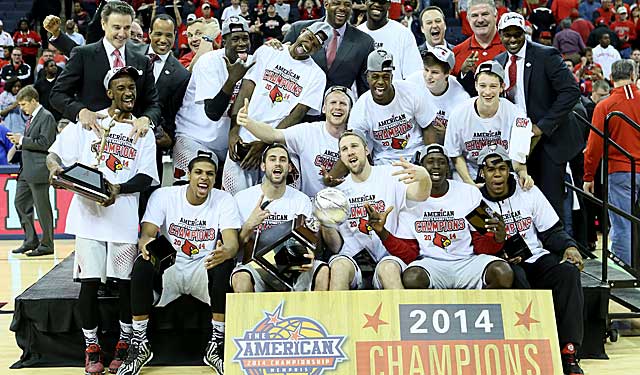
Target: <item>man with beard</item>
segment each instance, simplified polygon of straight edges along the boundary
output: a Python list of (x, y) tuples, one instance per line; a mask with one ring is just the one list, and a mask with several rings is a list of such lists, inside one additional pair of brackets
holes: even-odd
[(76, 236), (74, 264), (74, 279), (81, 282), (78, 309), (86, 345), (85, 356), (85, 374), (102, 374), (104, 367), (102, 363), (102, 352), (98, 340), (98, 301), (97, 297), (99, 284), (108, 278), (117, 280), (120, 294), (119, 308), (120, 328), (120, 337), (116, 346), (114, 359), (109, 366), (110, 372), (115, 372), (125, 358), (131, 336), (130, 275), (137, 254), (138, 228), (138, 193), (159, 182), (155, 161), (156, 146), (153, 135), (149, 133), (145, 136), (135, 139), (130, 134), (135, 118), (132, 114), (136, 100), (136, 80), (140, 75), (134, 67), (109, 69), (103, 80), (104, 87), (112, 103), (109, 108), (96, 112), (102, 136), (107, 140), (101, 148), (101, 138), (93, 131), (84, 129), (79, 122), (67, 125), (50, 148), (47, 163), (51, 176), (56, 176), (63, 171), (62, 166), (70, 166), (77, 162), (87, 165), (97, 165), (97, 169), (105, 176), (109, 196), (108, 200), (100, 204), (76, 194), (72, 199), (67, 218), (66, 232)]
[(207, 150), (215, 153), (220, 163), (221, 170), (227, 154), (229, 130), (231, 120), (229, 116), (229, 110), (240, 88), (240, 82), (247, 71), (253, 65), (245, 63), (250, 59), (248, 53), (250, 49), (249, 30), (246, 20), (238, 16), (229, 16), (222, 25), (222, 33), (224, 48), (206, 53), (201, 58), (200, 63), (195, 66), (188, 84), (187, 90), (176, 117), (176, 140), (173, 150), (174, 178), (183, 179), (186, 175), (188, 162), (196, 156), (197, 150)]
[(314, 197), (316, 193), (324, 188), (323, 177), (326, 172), (331, 170), (340, 157), (335, 143), (346, 128), (352, 101), (350, 89), (340, 86), (331, 86), (324, 95), (324, 104), (322, 109), (326, 116), (326, 120), (310, 123), (306, 123), (286, 129), (275, 129), (264, 123), (255, 121), (247, 116), (245, 111), (239, 112), (237, 119), (238, 124), (244, 127), (255, 136), (262, 141), (269, 144), (274, 143), (286, 144), (290, 151), (298, 156), (300, 162), (301, 184), (301, 191), (310, 197)]
[[(357, 130), (347, 130), (341, 136), (339, 142), (340, 159), (350, 173), (338, 187), (347, 197), (350, 203), (350, 213), (348, 219), (336, 228), (342, 240), (329, 244), (328, 248), (335, 254), (330, 260), (331, 275), (330, 280), (330, 290), (362, 289), (363, 285), (362, 272), (353, 257), (365, 250), (376, 264), (373, 285), (376, 289), (402, 289), (401, 275), (403, 265), (394, 257), (390, 257), (377, 234), (373, 230), (367, 219), (368, 215), (366, 205), (378, 212), (385, 212), (389, 213), (388, 228), (390, 232), (395, 233), (399, 225), (397, 213), (411, 201), (417, 202), (424, 201), (430, 196), (431, 182), (428, 172), (421, 166), (415, 165), (401, 158), (392, 165), (370, 165), (367, 158), (369, 151), (365, 134)], [(390, 207), (396, 208), (393, 212)]]
[(410, 160), (423, 143), (423, 135), (428, 127), (436, 117), (437, 109), (427, 98), (425, 92), (415, 85), (407, 81), (394, 81), (395, 57), (382, 48), (374, 51), (369, 55), (367, 77), (371, 89), (357, 100), (349, 118), (349, 128), (359, 130), (366, 135), (371, 146), (374, 165), (390, 164), (401, 157)]
[(513, 272), (507, 262), (500, 258), (486, 254), (502, 249), (506, 234), (503, 223), (495, 220), (486, 224), (487, 233), (483, 236), (466, 220), (466, 216), (478, 207), (482, 200), (482, 195), (478, 189), (463, 183), (447, 179), (449, 172), (449, 161), (442, 146), (437, 144), (426, 145), (419, 154), (416, 161), (426, 168), (431, 178), (432, 186), (430, 198), (423, 202), (418, 202), (409, 206), (398, 213), (399, 226), (396, 234), (391, 234), (385, 228), (386, 218), (394, 208), (391, 207), (380, 213), (367, 206), (369, 222), (389, 252), (395, 256), (400, 269), (406, 269), (402, 274), (403, 287), (409, 289), (484, 289), (511, 288), (514, 276)]
[(405, 27), (397, 21), (389, 19), (387, 14), (392, 0), (366, 0), (365, 4), (367, 8), (367, 21), (359, 26), (358, 29), (370, 35), (374, 40), (376, 49), (383, 49), (389, 53), (394, 57), (395, 65), (398, 69), (394, 77), (397, 81), (405, 79), (411, 74), (422, 69), (422, 64), (419, 51), (416, 44), (415, 38), (409, 28)]
[[(265, 151), (262, 158), (261, 166), (264, 176), (262, 183), (238, 192), (235, 197), (243, 223), (240, 235), (240, 240), (245, 250), (245, 257), (250, 255), (255, 235), (258, 230), (262, 231), (285, 222), (293, 220), (300, 214), (304, 215), (308, 218), (312, 218), (312, 208), (310, 198), (301, 192), (285, 184), (289, 171), (289, 153), (284, 145), (276, 143), (269, 146)], [(261, 292), (273, 290), (283, 291), (288, 289), (263, 270), (254, 268), (251, 264), (245, 264), (237, 267), (233, 272), (231, 280), (234, 292), (238, 293), (249, 292)], [(298, 274), (295, 279), (293, 291), (329, 290), (329, 268), (326, 263), (315, 259), (314, 253), (308, 249), (305, 256), (310, 260), (309, 264), (302, 265), (298, 270)]]
[(291, 28), (284, 38), (284, 42), (293, 43), (304, 29), (316, 22), (327, 22), (333, 29), (333, 39), (323, 48), (310, 56), (326, 74), (326, 88), (337, 85), (352, 88), (355, 82), (357, 94), (361, 95), (369, 89), (366, 77), (366, 63), (368, 55), (374, 48), (374, 41), (370, 36), (348, 23), (352, 12), (352, 0), (325, 0), (324, 5), (326, 16), (320, 20), (299, 21), (292, 24)]
[(441, 8), (434, 6), (426, 6), (420, 14), (421, 30), (425, 37), (425, 43), (419, 46), (419, 50), (421, 53), (425, 50), (437, 46), (443, 46), (451, 50), (455, 47), (445, 40), (446, 30), (447, 29), (445, 20), (445, 16)]
[(254, 56), (255, 64), (246, 74), (232, 112), (229, 136), (229, 155), (224, 167), (222, 187), (233, 194), (256, 184), (259, 180), (260, 174), (258, 168), (261, 155), (267, 144), (256, 139), (248, 130), (241, 127), (236, 123), (236, 115), (243, 106), (245, 98), (250, 100), (248, 111), (249, 116), (255, 120), (266, 123), (275, 128), (286, 129), (301, 122), (306, 113), (319, 114), (322, 106), (322, 95), (326, 80), (324, 72), (309, 56), (318, 51), (333, 38), (331, 25), (323, 22), (318, 22), (311, 25), (299, 36), (295, 42), (284, 50), (279, 50), (266, 46), (259, 47)]
[(481, 151), (478, 160), (487, 183), (480, 189), (485, 201), (493, 211), (501, 214), (508, 238), (515, 236), (521, 238), (533, 255), (524, 261), (518, 258), (508, 259), (512, 263), (516, 263), (524, 269), (527, 278), (533, 289), (551, 289), (555, 310), (558, 334), (564, 374), (574, 375), (583, 374), (576, 358), (576, 353), (583, 340), (583, 296), (580, 278), (580, 271), (583, 267), (583, 262), (575, 241), (564, 231), (563, 226), (553, 208), (537, 186), (527, 191), (521, 188), (511, 173), (510, 160), (506, 150), (499, 146), (488, 146)]
[[(427, 144), (435, 143), (444, 144), (444, 137), (449, 118), (455, 106), (464, 101), (469, 100), (469, 95), (455, 78), (456, 77), (449, 75), (455, 64), (455, 58), (452, 51), (441, 45), (437, 45), (421, 51), (424, 69), (409, 76), (406, 81), (414, 82), (425, 89), (420, 91), (425, 93), (429, 102), (433, 103), (439, 109), (435, 118), (425, 132), (423, 141)], [(417, 82), (424, 82), (424, 86), (421, 85)]]
[[(218, 164), (215, 154), (202, 151), (188, 163), (189, 183), (185, 185), (160, 188), (153, 193), (142, 221), (141, 236), (138, 245), (141, 253), (134, 262), (131, 278), (131, 310), (133, 314), (133, 335), (126, 359), (118, 371), (117, 375), (138, 375), (143, 366), (154, 357), (147, 336), (149, 316), (153, 306), (165, 306), (184, 294), (189, 294), (212, 307), (212, 336), (206, 348), (203, 360), (219, 374), (223, 374), (226, 293), (230, 291), (229, 280), (238, 248), (238, 230), (241, 225), (237, 207), (231, 195), (213, 188)], [(171, 243), (176, 254), (175, 264), (165, 269), (162, 274), (155, 271), (147, 246), (160, 232)]]

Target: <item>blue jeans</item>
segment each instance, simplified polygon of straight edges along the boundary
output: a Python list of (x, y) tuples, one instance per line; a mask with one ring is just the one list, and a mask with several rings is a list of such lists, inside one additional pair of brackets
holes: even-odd
[[(611, 251), (626, 263), (631, 265), (631, 235), (632, 225), (630, 221), (623, 217), (610, 211), (611, 231), (609, 237), (611, 240)], [(631, 173), (627, 172), (617, 172), (609, 174), (609, 189), (608, 196), (610, 204), (628, 213), (632, 213), (631, 206)], [(640, 185), (640, 173), (636, 173), (636, 199), (638, 199), (638, 188)]]

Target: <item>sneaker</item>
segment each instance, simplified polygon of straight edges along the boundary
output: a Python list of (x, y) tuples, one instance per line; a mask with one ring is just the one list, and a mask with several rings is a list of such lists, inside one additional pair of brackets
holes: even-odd
[(574, 344), (568, 343), (562, 348), (561, 352), (563, 371), (565, 375), (577, 375), (584, 374), (583, 370), (579, 367), (578, 361), (576, 357), (576, 352)]
[(101, 349), (98, 344), (90, 344), (85, 351), (85, 375), (95, 375), (104, 373), (103, 357)]
[(224, 345), (223, 341), (211, 339), (207, 345), (204, 357), (203, 359), (205, 363), (215, 370), (218, 375), (224, 375)]
[(138, 375), (140, 372), (142, 367), (148, 363), (153, 358), (153, 354), (148, 341), (141, 342), (143, 343), (132, 342), (129, 347), (127, 357), (117, 370), (117, 375)]
[(112, 374), (116, 374), (119, 368), (124, 361), (127, 357), (129, 345), (125, 340), (119, 340), (116, 345), (113, 359), (110, 364), (108, 370)]

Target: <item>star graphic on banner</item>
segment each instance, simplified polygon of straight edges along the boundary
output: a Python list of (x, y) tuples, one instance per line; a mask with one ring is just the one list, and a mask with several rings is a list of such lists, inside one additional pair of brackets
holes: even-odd
[(373, 315), (370, 315), (365, 313), (364, 315), (367, 321), (363, 327), (364, 328), (370, 327), (371, 328), (377, 333), (380, 325), (388, 325), (389, 323), (381, 319), (380, 320), (380, 315), (382, 306), (381, 302)]
[(539, 323), (539, 321), (531, 317), (531, 311), (532, 303), (531, 301), (523, 313), (521, 313), (515, 312), (518, 317), (518, 320), (514, 326), (518, 326), (520, 325), (525, 326), (528, 331), (530, 330), (530, 325), (535, 323)]
[(298, 341), (301, 337), (300, 332), (300, 325), (298, 325), (297, 329), (291, 334), (290, 339), (294, 341)]
[(265, 312), (265, 316), (268, 320), (268, 322), (274, 325), (278, 323), (281, 319), (280, 315), (282, 308), (282, 304), (280, 304), (273, 313)]

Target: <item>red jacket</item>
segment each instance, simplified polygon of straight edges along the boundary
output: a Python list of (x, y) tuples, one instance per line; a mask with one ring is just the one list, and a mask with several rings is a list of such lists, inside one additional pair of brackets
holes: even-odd
[(39, 34), (32, 30), (29, 30), (26, 34), (20, 31), (16, 31), (13, 36), (13, 38), (15, 45), (21, 47), (23, 55), (30, 56), (36, 56), (38, 52), (39, 47), (26, 47), (22, 45), (27, 43), (30, 41), (34, 41), (41, 44), (41, 38)]
[[(624, 113), (636, 123), (640, 123), (640, 92), (635, 85), (628, 85), (612, 89), (610, 96), (597, 104), (594, 110), (592, 122), (597, 129), (604, 132), (604, 121), (607, 114), (614, 111), (619, 111)], [(609, 128), (610, 138), (633, 156), (636, 160), (636, 172), (640, 172), (640, 132), (618, 117), (614, 117), (609, 122)], [(593, 182), (595, 172), (602, 157), (604, 145), (601, 137), (592, 132), (589, 136), (584, 156), (584, 182)], [(609, 154), (608, 173), (631, 172), (631, 165), (630, 160), (613, 147), (609, 146)]]
[[(625, 21), (617, 21), (612, 23), (610, 27), (617, 35), (621, 42), (620, 50), (631, 47), (631, 42), (635, 41), (636, 37), (636, 33), (635, 24), (630, 19)], [(625, 43), (624, 38), (626, 35), (628, 39)]]
[(478, 52), (478, 58), (477, 65), (489, 60), (491, 60), (496, 56), (506, 50), (501, 42), (497, 30), (494, 38), (486, 49), (481, 47), (477, 41), (474, 35), (466, 39), (466, 40), (454, 47), (453, 51), (455, 55), (456, 63), (452, 72), (453, 75), (458, 75), (461, 67), (466, 58), (473, 52)]
[(569, 17), (570, 13), (573, 8), (578, 9), (579, 5), (579, 0), (554, 0), (551, 6), (551, 10), (555, 17), (556, 22), (558, 23), (562, 20)]

